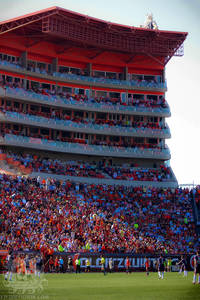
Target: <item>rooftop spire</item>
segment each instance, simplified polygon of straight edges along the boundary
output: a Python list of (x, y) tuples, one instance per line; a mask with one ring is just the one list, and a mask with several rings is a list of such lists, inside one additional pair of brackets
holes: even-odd
[(153, 18), (153, 14), (152, 13), (148, 13), (150, 14), (147, 14), (146, 20), (144, 24), (144, 28), (151, 29), (158, 29), (157, 23), (156, 22)]

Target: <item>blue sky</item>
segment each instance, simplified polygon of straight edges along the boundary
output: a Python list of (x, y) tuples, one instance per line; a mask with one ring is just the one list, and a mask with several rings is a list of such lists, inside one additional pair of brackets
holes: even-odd
[(172, 137), (167, 143), (171, 150), (172, 157), (171, 164), (179, 183), (200, 183), (200, 98), (198, 88), (200, 85), (200, 79), (198, 67), (200, 66), (200, 37), (199, 33), (200, 23), (200, 0), (142, 0), (138, 1), (134, 0), (103, 0), (99, 1), (89, 0), (62, 0), (58, 1), (44, 0), (40, 1), (36, 0), (0, 0), (1, 21), (18, 16), (53, 6), (58, 6), (85, 14), (94, 17), (122, 24), (134, 26), (139, 26), (144, 23), (147, 13), (152, 12), (160, 30), (166, 30), (185, 31), (189, 33), (185, 45), (185, 53), (183, 57), (173, 57), (166, 67), (166, 74), (168, 86), (168, 91), (166, 94), (166, 98), (171, 107), (172, 117), (167, 120), (171, 129)]

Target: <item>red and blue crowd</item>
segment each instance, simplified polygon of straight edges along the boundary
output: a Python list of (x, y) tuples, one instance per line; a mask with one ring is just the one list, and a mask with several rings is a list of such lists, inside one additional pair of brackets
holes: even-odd
[(172, 189), (116, 186), (85, 184), (81, 184), (68, 181), (57, 181), (50, 179), (45, 180), (40, 178), (34, 179), (18, 177), (10, 177), (6, 175), (0, 175), (0, 248), (16, 250), (39, 250), (45, 253), (52, 253), (61, 249), (68, 252), (103, 252), (114, 253), (118, 252), (135, 253), (167, 253), (171, 254), (189, 253), (194, 251), (196, 240), (195, 226), (193, 216), (190, 193), (189, 189)]

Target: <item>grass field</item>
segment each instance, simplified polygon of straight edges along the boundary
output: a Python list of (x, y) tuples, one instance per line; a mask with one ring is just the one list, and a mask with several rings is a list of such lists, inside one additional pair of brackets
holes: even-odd
[[(174, 300), (184, 300), (188, 299), (195, 300), (200, 299), (200, 284), (192, 285), (192, 278), (193, 274), (190, 272), (187, 278), (185, 278), (177, 273), (166, 273), (163, 280), (158, 279), (157, 273), (151, 273), (149, 277), (144, 273), (133, 273), (129, 275), (122, 273), (116, 273), (104, 275), (100, 273), (92, 273), (82, 274), (46, 274), (42, 276), (40, 280), (35, 281), (35, 278), (23, 278), (25, 279), (14, 277), (12, 282), (5, 281), (1, 274), (0, 300), (5, 299), (58, 300), (124, 300), (132, 299), (137, 300), (163, 300), (167, 299)], [(41, 291), (34, 291), (35, 286), (41, 286)], [(34, 290), (31, 291), (31, 286)]]

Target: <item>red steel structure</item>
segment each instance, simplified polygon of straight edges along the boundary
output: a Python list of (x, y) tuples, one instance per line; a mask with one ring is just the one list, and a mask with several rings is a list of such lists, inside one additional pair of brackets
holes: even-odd
[[(135, 27), (126, 26), (97, 19), (80, 14), (58, 7), (53, 7), (44, 10), (6, 21), (0, 23), (0, 35), (4, 35), (9, 32), (11, 32), (39, 43), (43, 41), (48, 41), (60, 44), (66, 43), (67, 46), (73, 46), (75, 42), (84, 47), (89, 49), (95, 53), (100, 49), (105, 50), (122, 52), (130, 56), (141, 54), (154, 57), (155, 59), (159, 59), (161, 63), (166, 64), (172, 56), (183, 56), (183, 48), (181, 47), (187, 35), (185, 32), (174, 32), (159, 30), (153, 30)], [(125, 63), (129, 63), (129, 60), (125, 60)]]

